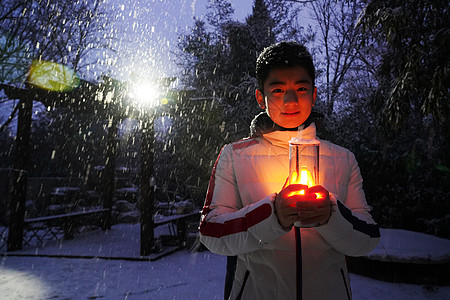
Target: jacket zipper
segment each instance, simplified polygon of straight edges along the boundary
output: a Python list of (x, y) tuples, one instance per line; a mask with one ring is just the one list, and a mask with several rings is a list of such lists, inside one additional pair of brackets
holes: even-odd
[(345, 288), (347, 294), (347, 298), (350, 300), (351, 300), (351, 296), (349, 291), (349, 287), (348, 287), (345, 274), (343, 269), (342, 268), (340, 269), (341, 273)]
[(296, 299), (298, 300), (302, 300), (302, 261), (301, 240), (301, 232), (299, 227), (294, 227), (295, 229), (296, 250), (296, 287), (297, 295)]
[(243, 299), (242, 298), (242, 296), (244, 288), (246, 284), (247, 280), (249, 276), (249, 270), (246, 270), (244, 277), (243, 283), (239, 293), (236, 299), (237, 300)]

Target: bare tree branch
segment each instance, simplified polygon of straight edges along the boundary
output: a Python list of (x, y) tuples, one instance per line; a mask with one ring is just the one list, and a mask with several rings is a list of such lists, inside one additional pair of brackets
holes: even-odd
[(3, 132), (5, 129), (11, 122), (14, 118), (19, 108), (22, 103), (22, 100), (19, 101), (19, 102), (14, 108), (7, 120), (0, 128), (0, 132)]
[(322, 0), (310, 1), (309, 7), (311, 8), (313, 18), (318, 24), (320, 36), (318, 40), (321, 44), (320, 49), (324, 57), (325, 96), (327, 109), (326, 113), (329, 115), (333, 114), (336, 102), (342, 100), (342, 93), (346, 91), (343, 87), (346, 83), (346, 81), (360, 73), (361, 78), (368, 78), (363, 73), (368, 68), (361, 68), (365, 65), (370, 68), (369, 58), (364, 57), (362, 48), (366, 47), (364, 43), (361, 28), (355, 25), (358, 19), (362, 6), (360, 3), (343, 1)]

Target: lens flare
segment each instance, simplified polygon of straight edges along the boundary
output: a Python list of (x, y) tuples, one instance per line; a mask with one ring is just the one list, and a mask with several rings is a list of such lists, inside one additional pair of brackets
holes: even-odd
[(64, 65), (57, 63), (48, 61), (34, 60), (31, 65), (28, 76), (28, 83), (36, 87), (52, 91), (61, 92), (67, 92), (72, 90), (76, 88), (80, 83), (80, 79), (74, 70)]

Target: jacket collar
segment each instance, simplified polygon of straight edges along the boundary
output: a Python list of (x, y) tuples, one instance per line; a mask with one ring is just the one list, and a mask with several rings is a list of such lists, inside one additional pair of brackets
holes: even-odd
[(308, 139), (316, 139), (316, 123), (321, 123), (324, 116), (320, 112), (312, 111), (310, 115), (306, 121), (301, 125), (297, 128), (293, 128), (291, 129), (282, 127), (273, 122), (268, 115), (264, 112), (260, 113), (252, 120), (250, 128), (251, 136), (254, 137), (262, 136), (274, 145), (284, 147), (288, 147), (289, 141), (294, 137), (298, 136), (299, 131), (302, 131), (302, 137)]
[(280, 126), (273, 122), (266, 112), (262, 112), (254, 117), (251, 123), (250, 128), (250, 133), (251, 137), (255, 137), (260, 136), (267, 133), (275, 131), (292, 131), (297, 132), (299, 128), (303, 129), (308, 127), (312, 123), (316, 123), (316, 125), (320, 126), (325, 116), (321, 113), (316, 111), (312, 111), (310, 115), (306, 121), (301, 125), (297, 128), (285, 128)]
[(279, 146), (285, 148), (289, 148), (289, 141), (293, 138), (298, 137), (299, 132), (301, 132), (302, 138), (307, 139), (316, 139), (316, 127), (315, 123), (311, 123), (308, 127), (304, 128), (303, 129), (304, 125), (301, 125), (298, 130), (292, 131), (274, 131), (263, 134), (262, 136), (275, 146)]

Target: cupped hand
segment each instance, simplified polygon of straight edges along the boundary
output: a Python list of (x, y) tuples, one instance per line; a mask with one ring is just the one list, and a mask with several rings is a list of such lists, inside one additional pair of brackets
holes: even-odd
[(300, 221), (300, 215), (299, 217), (300, 208), (296, 206), (296, 204), (303, 195), (300, 195), (299, 191), (308, 189), (306, 185), (297, 184), (293, 184), (285, 187), (277, 194), (275, 201), (275, 212), (277, 216), (279, 222), (282, 227), (287, 228), (291, 227), (294, 222)]
[(331, 213), (331, 203), (328, 191), (323, 187), (318, 185), (307, 189), (303, 198), (296, 201), (296, 207), (299, 209), (298, 214), (301, 224), (306, 225), (321, 225), (327, 223), (330, 217)]

